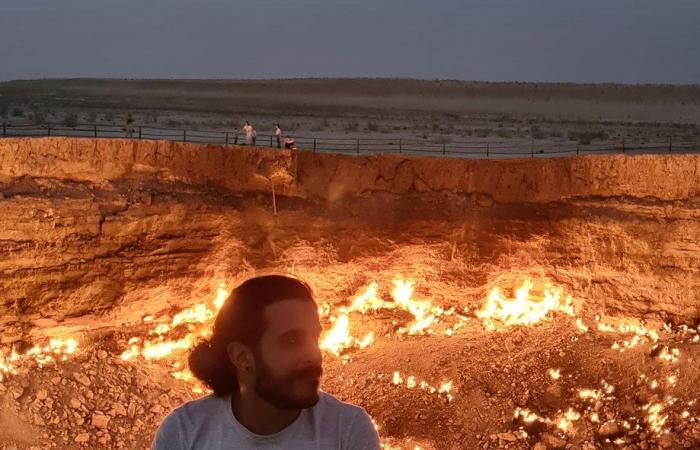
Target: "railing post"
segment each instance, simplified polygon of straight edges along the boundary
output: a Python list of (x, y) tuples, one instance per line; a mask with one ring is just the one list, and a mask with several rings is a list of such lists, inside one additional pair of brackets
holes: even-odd
[(228, 145), (229, 143), (229, 132), (227, 132), (229, 131), (225, 132), (225, 144)]
[(51, 136), (51, 127), (49, 122), (47, 125), (47, 136)]
[(97, 126), (95, 125), (93, 125), (94, 129), (94, 137), (97, 138)]
[(313, 143), (313, 152), (316, 152), (316, 138), (314, 138)]
[(402, 153), (402, 139), (399, 139), (399, 153)]
[(359, 137), (356, 142), (356, 151), (359, 156), (360, 153), (360, 142)]
[(442, 145), (442, 151), (443, 157), (446, 153), (446, 146), (444, 142)]
[(534, 158), (534, 139), (531, 139), (531, 157)]
[(577, 144), (576, 147), (576, 153), (578, 157), (579, 154), (579, 144)]
[(489, 142), (488, 144), (487, 142), (486, 153), (486, 157), (489, 158), (490, 146)]
[(138, 137), (140, 141), (142, 138), (142, 128), (143, 127), (139, 126), (138, 131)]
[(187, 133), (186, 130), (183, 130), (183, 142), (186, 142), (187, 137)]
[(271, 134), (270, 139), (270, 147), (274, 146), (273, 145), (273, 137)]

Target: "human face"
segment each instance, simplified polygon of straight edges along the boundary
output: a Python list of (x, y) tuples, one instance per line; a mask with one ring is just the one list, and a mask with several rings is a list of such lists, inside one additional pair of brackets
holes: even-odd
[(260, 341), (260, 346), (255, 356), (256, 364), (254, 389), (257, 395), (281, 409), (301, 409), (310, 407), (316, 404), (319, 398), (318, 392), (322, 370), (322, 359), (319, 343), (321, 329), (316, 303), (308, 300), (285, 300), (267, 306), (263, 313), (266, 327)]

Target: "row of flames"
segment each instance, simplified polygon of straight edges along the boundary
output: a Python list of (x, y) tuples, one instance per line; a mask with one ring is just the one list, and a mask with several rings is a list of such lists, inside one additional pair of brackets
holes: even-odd
[[(453, 336), (469, 319), (467, 311), (433, 305), (430, 300), (414, 298), (415, 280), (398, 275), (391, 280), (391, 290), (381, 294), (379, 282), (372, 282), (350, 301), (348, 305), (339, 307), (334, 315), (330, 304), (324, 303), (319, 306), (319, 315), (333, 325), (321, 337), (320, 348), (345, 362), (349, 361), (348, 350), (366, 348), (375, 342), (376, 336), (372, 331), (360, 336), (352, 336), (354, 318), (382, 311), (406, 311), (412, 319), (396, 330), (397, 334), (412, 335), (438, 334), (436, 325), (441, 324), (443, 336)], [(229, 294), (224, 283), (219, 283), (213, 301), (200, 303), (181, 311), (170, 318), (166, 316), (155, 319), (151, 316), (144, 317), (142, 322), (154, 324), (144, 337), (132, 337), (120, 357), (126, 361), (139, 357), (148, 360), (164, 359), (192, 348), (200, 338), (209, 336), (211, 329), (211, 323)], [(472, 314), (489, 331), (518, 325), (531, 326), (550, 319), (555, 312), (575, 317), (576, 311), (571, 296), (564, 294), (562, 289), (545, 283), (540, 295), (533, 294), (534, 282), (527, 278), (515, 292), (514, 298), (507, 298), (499, 287), (492, 288), (481, 308)], [(77, 343), (75, 339), (52, 339), (44, 346), (36, 346), (21, 355), (14, 347), (9, 353), (0, 353), (0, 380), (16, 372), (16, 365), (23, 359), (34, 359), (40, 365), (64, 358), (76, 351)], [(621, 351), (633, 348), (646, 340), (658, 344), (659, 333), (638, 323), (624, 322), (616, 326), (604, 323), (596, 316), (597, 330), (606, 333), (632, 334), (630, 339), (612, 343), (612, 348)], [(659, 346), (658, 359), (673, 362), (679, 358), (679, 349)], [(579, 332), (584, 333), (590, 329), (579, 317), (574, 321)], [(692, 342), (700, 342), (700, 334), (694, 333)]]
[[(341, 306), (335, 315), (331, 314), (331, 307), (326, 303), (319, 305), (319, 316), (328, 318), (332, 326), (321, 338), (320, 348), (342, 359), (345, 351), (352, 348), (361, 349), (368, 347), (375, 341), (375, 332), (370, 332), (361, 337), (353, 337), (351, 333), (351, 316), (355, 314), (362, 316), (383, 310), (387, 311), (400, 310), (411, 314), (412, 320), (397, 330), (398, 334), (413, 335), (436, 334), (433, 327), (447, 317), (454, 317), (457, 324), (444, 330), (443, 335), (452, 336), (469, 318), (454, 307), (447, 309), (434, 305), (430, 300), (414, 299), (415, 281), (397, 275), (391, 282), (393, 286), (387, 298), (381, 295), (379, 283), (372, 282), (346, 306)], [(147, 332), (146, 338), (134, 337), (128, 343), (128, 347), (120, 356), (126, 361), (140, 356), (148, 360), (166, 358), (175, 352), (190, 349), (199, 338), (209, 336), (211, 323), (228, 295), (224, 283), (218, 286), (214, 300), (210, 303), (197, 304), (176, 314), (169, 320), (156, 320), (151, 316), (144, 317), (143, 322), (160, 322)], [(534, 283), (528, 279), (515, 293), (515, 299), (506, 299), (497, 287), (492, 290), (482, 309), (476, 312), (476, 316), (481, 319), (487, 329), (495, 329), (495, 323), (499, 322), (505, 326), (520, 325), (533, 325), (541, 321), (549, 319), (554, 311), (574, 315), (574, 309), (570, 296), (563, 296), (561, 288), (545, 288), (541, 299), (535, 299), (530, 293)], [(181, 336), (175, 340), (169, 337), (177, 335)]]
[[(379, 294), (379, 284), (375, 282), (370, 283), (363, 292), (356, 296), (350, 305), (341, 307), (337, 316), (333, 316), (329, 319), (334, 325), (321, 341), (321, 348), (339, 357), (345, 350), (351, 348), (365, 348), (373, 342), (375, 335), (371, 332), (360, 339), (354, 338), (350, 333), (350, 313), (356, 313), (362, 315), (383, 310), (402, 310), (408, 312), (414, 318), (411, 322), (398, 329), (399, 334), (414, 335), (437, 334), (433, 327), (447, 317), (456, 317), (456, 322), (453, 326), (444, 328), (443, 335), (451, 336), (464, 325), (468, 317), (454, 307), (447, 309), (433, 305), (430, 300), (413, 299), (415, 280), (406, 279), (399, 275), (392, 280), (392, 287), (389, 301)], [(515, 298), (508, 299), (497, 286), (492, 289), (481, 309), (475, 313), (476, 317), (482, 320), (484, 327), (491, 332), (501, 327), (508, 327), (518, 325), (531, 326), (551, 318), (553, 313), (559, 312), (575, 317), (575, 309), (571, 296), (563, 295), (563, 289), (546, 285), (539, 298), (533, 294), (534, 281), (527, 279), (515, 292)], [(329, 308), (325, 305), (318, 309), (321, 314), (329, 315)]]
[[(535, 281), (527, 279), (514, 292), (513, 298), (508, 298), (498, 286), (491, 289), (480, 309), (473, 312), (455, 307), (443, 308), (426, 299), (415, 298), (415, 280), (398, 275), (390, 281), (390, 288), (383, 292), (380, 283), (372, 282), (337, 310), (327, 303), (319, 304), (319, 316), (332, 325), (323, 335), (319, 343), (322, 350), (346, 363), (350, 360), (350, 352), (370, 347), (377, 340), (373, 331), (355, 336), (351, 332), (356, 319), (382, 311), (403, 311), (411, 318), (393, 329), (401, 336), (436, 335), (453, 336), (471, 318), (478, 319), (488, 332), (515, 326), (532, 326), (551, 319), (556, 312), (574, 318), (576, 330), (582, 334), (593, 328), (599, 332), (629, 335), (625, 340), (612, 342), (612, 349), (623, 352), (647, 341), (653, 345), (652, 355), (665, 363), (676, 364), (681, 355), (679, 349), (661, 345), (659, 332), (674, 332), (667, 324), (662, 331), (653, 330), (638, 322), (628, 321), (612, 324), (595, 317), (595, 323), (587, 325), (579, 318), (572, 298), (560, 288), (547, 283), (538, 283), (545, 287), (535, 291)], [(159, 317), (145, 316), (142, 320), (150, 328), (144, 337), (132, 337), (120, 356), (125, 362), (139, 358), (146, 360), (170, 360), (172, 377), (191, 384), (195, 393), (206, 392), (177, 356), (190, 349), (202, 338), (210, 335), (212, 323), (229, 294), (224, 283), (220, 283), (211, 301), (196, 304), (173, 315)], [(549, 426), (564, 434), (571, 431), (573, 423), (585, 417), (593, 423), (600, 421), (594, 403), (614, 400), (614, 387), (603, 381), (599, 388), (584, 388), (577, 391), (578, 406), (574, 405), (551, 418), (543, 417), (525, 408), (516, 408), (514, 418), (526, 427), (535, 422)], [(78, 345), (76, 339), (56, 339), (21, 353), (13, 347), (9, 352), (0, 352), (0, 382), (17, 372), (23, 362), (28, 360), (40, 367), (66, 359), (76, 352)], [(643, 406), (645, 417), (638, 422), (622, 422), (626, 429), (639, 429), (642, 421), (657, 435), (667, 431), (668, 409), (678, 402), (674, 397), (667, 397)], [(418, 390), (445, 398), (448, 402), (453, 400), (453, 383), (447, 379), (435, 384), (396, 371), (388, 378), (393, 385)], [(700, 330), (682, 326), (675, 333), (693, 343), (700, 343)], [(551, 368), (548, 373), (554, 381), (562, 377), (562, 369)], [(678, 371), (663, 381), (672, 387), (678, 380)], [(660, 386), (660, 380), (645, 380), (652, 390)], [(690, 414), (686, 409), (679, 416), (687, 419)], [(382, 448), (395, 449), (387, 443)], [(520, 433), (527, 437), (526, 430), (520, 429)]]
[[(380, 283), (372, 282), (346, 306), (340, 307), (336, 314), (331, 314), (331, 307), (326, 303), (319, 306), (319, 316), (327, 317), (332, 326), (322, 337), (319, 347), (346, 362), (350, 359), (345, 352), (350, 349), (364, 349), (375, 341), (374, 331), (358, 338), (351, 336), (351, 317), (362, 316), (380, 311), (406, 311), (413, 319), (397, 330), (397, 334), (412, 335), (437, 334), (434, 327), (448, 317), (452, 318), (453, 326), (443, 326), (442, 334), (450, 337), (462, 327), (468, 318), (465, 311), (459, 311), (454, 307), (447, 309), (432, 304), (430, 300), (414, 298), (415, 281), (398, 275), (391, 281), (392, 287), (388, 295), (380, 295)], [(224, 283), (219, 283), (213, 301), (200, 303), (181, 311), (170, 318), (146, 316), (142, 321), (147, 324), (154, 324), (145, 337), (134, 337), (129, 340), (125, 351), (120, 355), (122, 360), (128, 361), (138, 357), (148, 360), (163, 359), (192, 348), (200, 338), (209, 336), (211, 323), (229, 294)], [(535, 298), (531, 293), (534, 283), (528, 279), (516, 290), (514, 299), (507, 299), (498, 287), (492, 289), (484, 305), (476, 314), (487, 329), (494, 330), (496, 322), (505, 326), (520, 325), (532, 325), (550, 318), (553, 312), (575, 315), (570, 296), (562, 296), (562, 289), (549, 287), (544, 290), (541, 298)], [(66, 357), (76, 351), (77, 343), (74, 339), (51, 339), (47, 345), (34, 347), (22, 355), (13, 348), (9, 354), (0, 354), (0, 379), (16, 372), (16, 364), (23, 359), (34, 359), (40, 365)]]

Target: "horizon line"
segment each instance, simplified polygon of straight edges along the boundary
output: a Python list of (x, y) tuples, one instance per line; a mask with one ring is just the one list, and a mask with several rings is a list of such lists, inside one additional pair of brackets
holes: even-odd
[(178, 78), (148, 77), (142, 78), (120, 77), (88, 77), (24, 78), (5, 80), (0, 80), (0, 84), (19, 82), (60, 81), (138, 81), (207, 82), (245, 82), (268, 81), (409, 81), (433, 83), (445, 82), (471, 84), (534, 85), (559, 85), (582, 86), (613, 86), (636, 87), (700, 87), (700, 83), (665, 83), (657, 82), (635, 83), (628, 83), (611, 81), (595, 82), (549, 81), (523, 81), (501, 80), (474, 80), (447, 78), (430, 78), (392, 77), (271, 77), (249, 78)]

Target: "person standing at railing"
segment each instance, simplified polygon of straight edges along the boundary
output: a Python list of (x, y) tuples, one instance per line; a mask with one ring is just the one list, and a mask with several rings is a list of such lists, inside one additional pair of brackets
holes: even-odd
[(246, 123), (243, 127), (243, 131), (245, 134), (246, 144), (249, 145), (253, 145), (255, 144), (254, 139), (254, 130), (253, 126), (248, 122), (250, 121), (246, 121)]
[(281, 134), (282, 132), (279, 123), (278, 123), (276, 124), (275, 125), (275, 134), (277, 146), (278, 149), (281, 149)]
[(134, 121), (131, 113), (128, 113), (126, 120), (126, 124), (124, 129), (126, 133), (126, 138), (132, 138), (133, 136), (133, 123)]
[(234, 145), (237, 145), (238, 143), (238, 138), (239, 130), (237, 125), (234, 125), (233, 129)]

